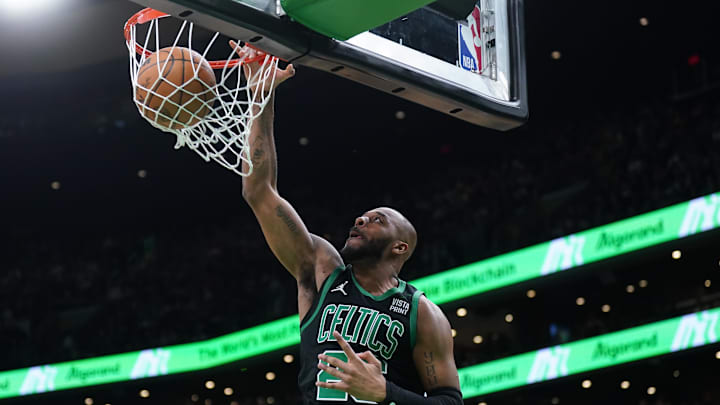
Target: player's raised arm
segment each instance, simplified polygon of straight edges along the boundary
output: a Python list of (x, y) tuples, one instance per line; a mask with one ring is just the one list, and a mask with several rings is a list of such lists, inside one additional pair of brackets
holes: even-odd
[[(297, 279), (299, 284), (312, 284), (313, 288), (317, 288), (332, 270), (343, 263), (336, 250), (327, 241), (310, 233), (294, 208), (279, 195), (277, 188), (277, 162), (273, 131), (274, 109), (274, 102), (272, 98), (259, 117), (253, 122), (248, 140), (253, 168), (252, 174), (243, 178), (243, 196), (252, 209), (260, 224), (268, 244), (275, 255), (287, 270)], [(284, 69), (278, 68), (275, 73), (274, 88), (295, 74), (292, 64)], [(239, 48), (232, 40), (230, 44), (242, 56), (245, 52), (252, 53), (256, 51), (246, 48)], [(259, 68), (259, 63), (252, 63), (245, 68), (254, 69)], [(261, 90), (267, 93), (274, 90), (268, 82), (267, 87)]]

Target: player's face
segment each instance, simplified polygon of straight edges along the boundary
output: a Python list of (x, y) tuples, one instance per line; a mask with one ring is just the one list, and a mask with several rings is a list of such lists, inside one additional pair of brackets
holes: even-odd
[(353, 227), (351, 227), (349, 234), (344, 246), (340, 252), (346, 263), (363, 260), (380, 260), (393, 239), (389, 216), (379, 210), (371, 210), (356, 219)]

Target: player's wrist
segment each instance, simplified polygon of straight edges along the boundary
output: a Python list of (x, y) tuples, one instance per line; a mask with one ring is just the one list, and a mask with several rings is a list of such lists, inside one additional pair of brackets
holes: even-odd
[(384, 390), (382, 394), (382, 398), (376, 401), (379, 405), (388, 405), (391, 401), (390, 397), (391, 399), (390, 393), (392, 388), (391, 387), (392, 383), (389, 380), (385, 379), (385, 386)]

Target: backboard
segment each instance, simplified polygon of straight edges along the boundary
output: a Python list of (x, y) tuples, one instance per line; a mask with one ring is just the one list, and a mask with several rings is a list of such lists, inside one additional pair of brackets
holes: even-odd
[(456, 20), (428, 7), (421, 8), (395, 20), (342, 41), (329, 38), (302, 25), (286, 15), (279, 0), (131, 0), (140, 4), (251, 44), (294, 64), (308, 66), (337, 75), (426, 106), (474, 124), (500, 130), (509, 130), (524, 123), (528, 116), (524, 47), (523, 0), (479, 0), (471, 14), (465, 20)]

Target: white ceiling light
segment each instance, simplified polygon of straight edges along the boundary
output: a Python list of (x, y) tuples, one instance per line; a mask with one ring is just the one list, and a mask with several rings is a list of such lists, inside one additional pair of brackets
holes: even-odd
[(0, 0), (0, 8), (8, 12), (16, 15), (27, 14), (49, 9), (60, 4), (62, 0), (24, 0), (20, 1), (16, 0)]

